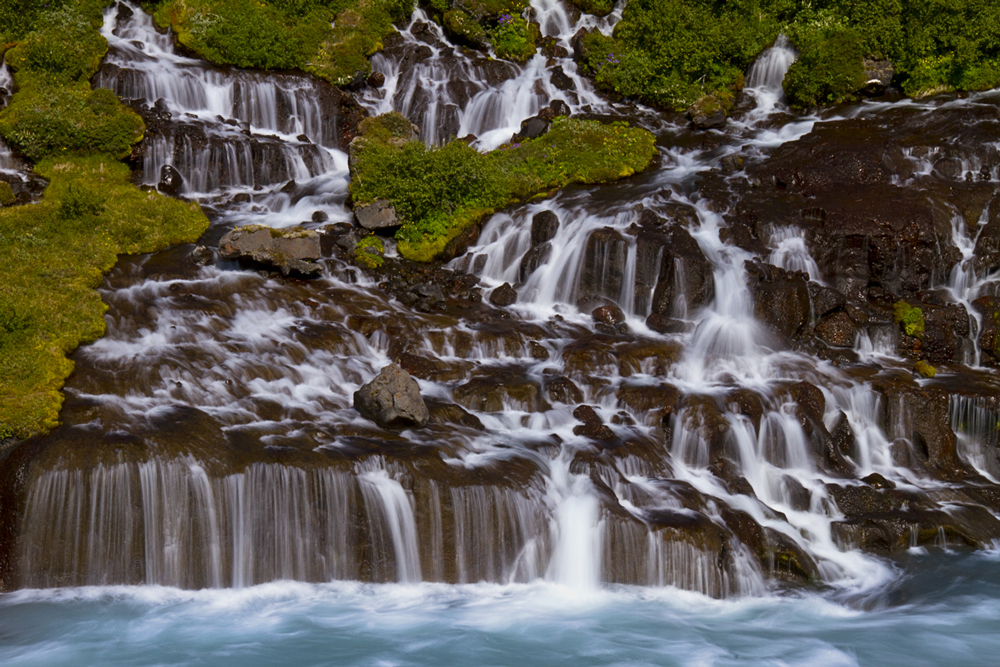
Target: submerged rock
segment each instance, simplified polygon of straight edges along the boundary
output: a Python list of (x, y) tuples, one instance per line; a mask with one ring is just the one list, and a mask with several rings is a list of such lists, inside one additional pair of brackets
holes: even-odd
[(430, 413), (420, 393), (418, 384), (407, 372), (395, 364), (391, 364), (381, 370), (375, 378), (355, 392), (353, 400), (355, 409), (363, 416), (384, 428), (393, 428), (422, 427), (429, 421)]
[(314, 262), (322, 256), (320, 233), (296, 227), (282, 230), (256, 225), (233, 229), (220, 240), (219, 249), (219, 256), (224, 259), (234, 259), (278, 270), (285, 276), (294, 274), (309, 277), (318, 275), (323, 268)]

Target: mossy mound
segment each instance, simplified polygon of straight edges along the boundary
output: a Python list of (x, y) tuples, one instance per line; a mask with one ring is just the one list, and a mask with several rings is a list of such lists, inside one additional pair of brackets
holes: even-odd
[(898, 301), (894, 305), (893, 321), (900, 325), (902, 329), (908, 336), (920, 338), (925, 330), (925, 322), (922, 310), (918, 307), (912, 307), (904, 301)]
[(82, 343), (92, 341), (104, 334), (106, 307), (95, 288), (100, 284), (104, 273), (112, 268), (120, 254), (151, 252), (173, 244), (194, 240), (207, 228), (208, 222), (197, 206), (171, 199), (154, 192), (143, 192), (129, 183), (129, 169), (109, 155), (64, 160), (49, 159), (37, 164), (37, 172), (52, 182), (36, 205), (0, 208), (0, 437), (26, 437), (54, 427), (62, 401), (60, 389), (74, 366), (65, 356)]
[(536, 53), (537, 43), (541, 37), (540, 29), (536, 23), (530, 23), (517, 14), (503, 13), (497, 19), (495, 25), (487, 32), (497, 57), (524, 63)]
[(5, 55), (14, 72), (17, 92), (0, 115), (0, 134), (35, 165), (36, 173), (51, 181), (40, 201), (32, 206), (0, 206), (0, 438), (26, 438), (54, 427), (62, 401), (60, 389), (73, 367), (66, 355), (80, 344), (103, 335), (105, 306), (95, 288), (120, 254), (151, 252), (176, 243), (196, 240), (209, 224), (198, 207), (133, 187), (128, 166), (118, 162), (144, 134), (143, 121), (107, 90), (91, 90), (89, 83), (108, 47), (100, 32), (104, 0), (57, 0), (49, 3), (11, 0), (0, 5), (0, 17), (19, 16), (16, 26), (0, 20), (3, 40), (16, 41)]
[(517, 201), (573, 183), (603, 183), (627, 177), (648, 167), (656, 153), (653, 134), (623, 123), (602, 124), (598, 122), (563, 118), (556, 119), (547, 133), (536, 139), (506, 146), (483, 155), (458, 139), (440, 148), (428, 148), (418, 140), (400, 141), (404, 135), (392, 128), (408, 130), (409, 124), (397, 114), (388, 114), (362, 122), (363, 139), (355, 156), (355, 170), (350, 191), (356, 204), (369, 204), (379, 199), (389, 200), (403, 224), (397, 234), (400, 255), (416, 261), (429, 261), (440, 255), (450, 241), (494, 211)]
[(583, 12), (601, 17), (606, 16), (614, 10), (615, 1), (611, 0), (569, 0), (570, 4), (574, 5)]
[(165, 0), (155, 9), (154, 18), (159, 26), (173, 28), (181, 44), (212, 62), (247, 68), (270, 69), (300, 69), (340, 86), (355, 83), (370, 71), (369, 57), (381, 49), (383, 39), (394, 31), (393, 23), (408, 20), (414, 6), (413, 0)]

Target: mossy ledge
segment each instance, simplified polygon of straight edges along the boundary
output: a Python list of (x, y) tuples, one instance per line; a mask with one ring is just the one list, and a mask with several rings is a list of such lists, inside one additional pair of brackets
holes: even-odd
[(394, 32), (393, 23), (406, 21), (413, 12), (414, 0), (163, 0), (150, 4), (156, 25), (173, 28), (181, 45), (213, 63), (248, 68), (306, 71), (337, 86), (357, 85), (370, 71), (369, 57), (381, 49), (383, 39)]
[(398, 114), (392, 113), (363, 121), (360, 136), (352, 145), (353, 176), (350, 188), (354, 203), (364, 205), (383, 199), (391, 202), (402, 224), (396, 235), (400, 255), (413, 261), (430, 261), (441, 255), (448, 243), (498, 209), (508, 205), (574, 183), (593, 184), (611, 182), (647, 169), (656, 155), (653, 134), (622, 122), (606, 124), (591, 120), (557, 118), (547, 133), (533, 140), (507, 145), (483, 155), (459, 139), (439, 148), (429, 148), (409, 134), (409, 123)]
[(145, 133), (141, 118), (120, 104), (111, 91), (90, 89), (89, 82), (108, 46), (100, 33), (104, 0), (71, 0), (48, 2), (24, 0), (0, 7), (0, 19), (16, 9), (17, 23), (0, 23), (0, 43), (11, 45), (6, 57), (15, 74), (16, 94), (0, 115), (0, 135), (35, 165), (35, 171), (50, 182), (40, 201), (32, 205), (0, 206), (0, 438), (27, 438), (55, 427), (63, 398), (60, 391), (74, 364), (65, 356), (81, 344), (103, 336), (105, 306), (96, 289), (121, 254), (150, 252), (198, 238), (209, 224), (199, 207), (132, 186), (129, 168), (119, 161)]

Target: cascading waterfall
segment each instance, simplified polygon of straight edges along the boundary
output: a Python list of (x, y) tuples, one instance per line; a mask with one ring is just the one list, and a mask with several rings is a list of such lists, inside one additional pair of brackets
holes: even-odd
[[(625, 184), (572, 190), (497, 213), (485, 224), (477, 243), (449, 267), (475, 274), (487, 290), (510, 282), (518, 302), (493, 319), (484, 310), (419, 312), (384, 294), (374, 281), (330, 258), (315, 281), (289, 281), (217, 266), (195, 267), (168, 254), (123, 261), (102, 289), (109, 307), (107, 336), (77, 352), (62, 427), (47, 442), (46, 464), (30, 468), (16, 549), (15, 585), (35, 587), (127, 583), (183, 587), (244, 587), (275, 580), (400, 582), (525, 583), (542, 578), (577, 592), (607, 585), (673, 586), (717, 597), (764, 594), (773, 580), (788, 576), (850, 588), (876, 586), (893, 574), (885, 562), (856, 550), (837, 488), (857, 489), (872, 474), (911, 490), (946, 488), (903, 462), (902, 454), (927, 445), (912, 416), (921, 407), (911, 395), (882, 396), (870, 375), (854, 375), (785, 342), (759, 319), (746, 262), (760, 260), (826, 287), (804, 228), (789, 223), (768, 226), (754, 252), (733, 243), (728, 212), (698, 193), (698, 182), (738, 147), (751, 161), (812, 131), (815, 117), (771, 129), (766, 120), (782, 106), (781, 82), (796, 53), (781, 36), (752, 66), (747, 86), (758, 107), (730, 125), (720, 146), (662, 148), (662, 166)], [(339, 92), (304, 76), (220, 70), (180, 55), (137, 6), (108, 9), (103, 32), (111, 49), (96, 80), (154, 119), (142, 151), (142, 181), (157, 184), (168, 165), (182, 174), (186, 195), (214, 208), (221, 225), (253, 221), (279, 227), (315, 220), (347, 221), (347, 160), (338, 130)], [(578, 74), (572, 58), (537, 54), (521, 67), (460, 51), (420, 9), (371, 63), (386, 80), (359, 95), (368, 112), (400, 111), (416, 124), (428, 145), (474, 133), (479, 150), (497, 148), (552, 99), (564, 99), (574, 112), (616, 113)], [(352, 393), (393, 360), (416, 376), (433, 414), (427, 428), (393, 432), (374, 427), (352, 409)], [(949, 414), (961, 459), (987, 478), (997, 479), (995, 405), (953, 397)], [(531, 5), (544, 33), (565, 48), (582, 26), (610, 33), (625, 4), (603, 19), (584, 15), (574, 24), (560, 1), (536, 0)], [(971, 307), (983, 284), (970, 265), (976, 236), (955, 220), (953, 241), (963, 256), (948, 285), (953, 301)], [(874, 324), (857, 332), (861, 364), (888, 350)], [(906, 514), (905, 544), (926, 544), (941, 526)], [(613, 303), (623, 309), (624, 323), (593, 322), (592, 310)], [(532, 238), (535, 220), (554, 225), (544, 242)], [(663, 124), (664, 142), (684, 129)], [(576, 414), (584, 403), (600, 424)], [(692, 257), (671, 256), (683, 242)]]

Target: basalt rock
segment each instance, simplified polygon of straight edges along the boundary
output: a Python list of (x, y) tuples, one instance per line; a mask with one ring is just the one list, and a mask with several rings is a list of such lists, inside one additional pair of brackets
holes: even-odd
[(533, 248), (538, 247), (554, 238), (559, 228), (560, 222), (558, 217), (552, 210), (544, 210), (532, 216), (531, 227), (531, 244)]
[(499, 307), (505, 307), (514, 304), (517, 300), (517, 291), (508, 283), (504, 283), (492, 291), (489, 298), (490, 303)]
[(178, 196), (183, 190), (184, 184), (184, 180), (180, 173), (171, 165), (162, 165), (160, 172), (160, 178), (156, 188), (163, 193), (172, 196)]
[(593, 231), (588, 238), (580, 266), (577, 282), (579, 294), (600, 296), (615, 300), (619, 298), (623, 286), (627, 244), (621, 233), (609, 227)]
[(758, 319), (765, 323), (772, 332), (784, 340), (791, 340), (797, 337), (809, 321), (810, 313), (810, 298), (808, 286), (808, 276), (801, 272), (792, 272), (757, 261), (746, 261), (748, 286), (753, 297), (755, 314)]
[(219, 245), (219, 256), (224, 259), (233, 259), (278, 270), (284, 275), (315, 276), (322, 272), (322, 267), (314, 262), (322, 256), (320, 236), (318, 232), (300, 228), (274, 229), (258, 225), (252, 225), (232, 230), (221, 239)]
[(711, 302), (714, 297), (714, 269), (695, 240), (677, 218), (671, 222), (647, 210), (640, 215), (640, 226), (636, 238), (636, 263), (635, 280), (636, 310), (642, 312), (648, 305), (652, 314), (660, 316), (686, 316)]
[(420, 394), (419, 386), (408, 373), (394, 363), (382, 369), (374, 379), (360, 388), (354, 395), (354, 407), (366, 418), (385, 428), (423, 427), (430, 419), (430, 414)]
[(362, 205), (356, 205), (354, 209), (355, 216), (359, 225), (368, 230), (372, 230), (395, 227), (401, 224), (398, 218), (395, 208), (388, 200), (382, 199), (378, 199), (370, 204)]

